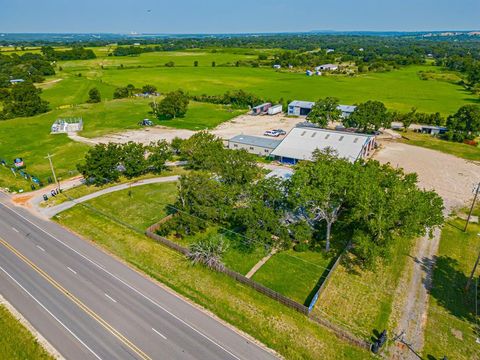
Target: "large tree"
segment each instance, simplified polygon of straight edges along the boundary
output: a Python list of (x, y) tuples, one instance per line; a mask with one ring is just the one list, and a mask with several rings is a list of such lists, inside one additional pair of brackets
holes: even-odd
[(164, 140), (159, 140), (157, 143), (153, 142), (147, 147), (149, 154), (147, 160), (149, 168), (155, 173), (159, 173), (165, 169), (167, 160), (171, 157), (172, 151), (170, 145)]
[(326, 97), (326, 98), (318, 100), (313, 107), (307, 118), (311, 122), (317, 124), (323, 128), (327, 127), (330, 122), (337, 121), (339, 120), (342, 112), (338, 109), (339, 101), (337, 98), (331, 97)]
[(118, 144), (111, 143), (106, 144), (98, 144), (92, 148), (90, 148), (85, 157), (85, 162), (76, 166), (78, 170), (88, 182), (98, 185), (101, 185), (109, 182), (113, 182), (118, 180), (120, 176), (120, 171), (119, 167), (121, 159), (121, 150)]
[(375, 131), (383, 127), (389, 127), (391, 119), (390, 115), (389, 115), (385, 106), (382, 102), (369, 100), (369, 101), (362, 103), (357, 106), (355, 110), (350, 116), (343, 120), (344, 125), (348, 127), (354, 127), (364, 132), (368, 132)]
[(5, 93), (3, 97), (3, 110), (0, 116), (6, 119), (17, 117), (24, 117), (33, 116), (48, 111), (48, 102), (40, 98), (41, 89), (37, 89), (32, 83), (22, 83), (13, 86), (9, 93)]
[(180, 150), (182, 158), (188, 162), (187, 166), (192, 169), (212, 170), (216, 167), (218, 162), (222, 160), (220, 157), (224, 149), (222, 140), (212, 134), (205, 131), (200, 131), (181, 143)]
[(316, 227), (317, 223), (325, 222), (326, 226), (325, 241), (326, 239), (325, 250), (330, 251), (330, 241), (332, 225), (338, 220), (340, 214), (348, 200), (348, 193), (353, 172), (353, 167), (347, 160), (337, 157), (335, 153), (328, 149), (325, 151), (316, 151), (311, 162), (301, 162), (295, 172), (291, 179), (290, 194), (290, 199), (296, 213), (302, 218), (309, 223), (312, 228)]
[(472, 139), (477, 136), (480, 132), (480, 107), (477, 105), (465, 105), (460, 107), (456, 113), (448, 117), (446, 125), (448, 129), (448, 132), (445, 137), (451, 140), (462, 141), (466, 138), (467, 139)]
[(139, 176), (145, 173), (147, 169), (147, 164), (145, 156), (146, 151), (143, 145), (139, 143), (133, 142), (129, 142), (120, 146), (120, 160), (123, 167), (123, 173), (127, 178), (131, 178)]
[(99, 103), (101, 100), (101, 96), (99, 90), (95, 87), (89, 90), (89, 99), (88, 97), (87, 103)]
[(188, 109), (189, 99), (188, 95), (181, 90), (177, 90), (172, 92), (167, 93), (163, 99), (158, 103), (154, 102), (150, 104), (155, 115), (160, 119), (167, 119), (179, 117), (183, 117), (186, 113)]

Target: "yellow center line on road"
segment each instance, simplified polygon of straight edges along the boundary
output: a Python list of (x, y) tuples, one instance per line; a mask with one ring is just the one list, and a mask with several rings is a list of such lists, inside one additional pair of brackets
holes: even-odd
[(0, 237), (0, 243), (29, 266), (63, 294), (77, 305), (81, 309), (104, 327), (109, 332), (135, 353), (142, 359), (146, 360), (150, 360), (152, 359), (139, 348), (118, 331), (71, 293), (62, 286), (50, 276), (8, 243)]

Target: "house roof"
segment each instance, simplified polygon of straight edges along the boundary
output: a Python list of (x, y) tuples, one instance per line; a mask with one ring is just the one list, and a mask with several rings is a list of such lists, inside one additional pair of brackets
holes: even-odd
[(314, 106), (315, 102), (305, 101), (304, 101), (295, 100), (290, 103), (289, 102), (289, 106), (299, 107), (302, 108), (306, 108), (310, 109)]
[(332, 64), (323, 64), (321, 65), (320, 66), (320, 67), (325, 68), (334, 68), (332, 67), (338, 68), (338, 65)]
[(263, 147), (264, 148), (274, 149), (283, 141), (269, 138), (260, 137), (256, 136), (244, 135), (237, 135), (230, 139), (229, 138), (229, 142), (233, 142), (242, 144), (247, 145)]
[(271, 105), (271, 103), (267, 103), (269, 102), (265, 103), (252, 107), (254, 108), (251, 109), (257, 109), (262, 108), (266, 106)]
[(351, 113), (356, 110), (356, 106), (350, 105), (338, 105), (337, 108), (338, 109), (343, 112), (347, 113)]
[(327, 148), (331, 148), (337, 152), (339, 157), (347, 159), (352, 162), (357, 160), (365, 143), (374, 136), (370, 135), (337, 131), (307, 127), (296, 127), (290, 131), (278, 147), (272, 153), (272, 155), (291, 158), (299, 160), (312, 160), (312, 154), (317, 149), (323, 150)]
[(448, 128), (440, 126), (428, 125), (421, 125), (422, 130), (423, 129), (440, 130), (448, 130)]

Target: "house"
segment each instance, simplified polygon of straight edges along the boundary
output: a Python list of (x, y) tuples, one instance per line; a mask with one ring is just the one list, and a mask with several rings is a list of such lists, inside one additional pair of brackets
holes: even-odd
[(243, 149), (252, 154), (263, 156), (270, 156), (271, 152), (281, 143), (281, 140), (277, 140), (273, 139), (255, 136), (245, 135), (238, 135), (228, 140), (228, 148), (238, 150)]
[(307, 116), (310, 112), (315, 103), (314, 102), (293, 100), (288, 106), (288, 115), (297, 116)]
[(310, 70), (306, 70), (306, 75), (308, 76), (312, 76), (313, 74), (314, 73)]
[(264, 113), (268, 111), (268, 109), (273, 105), (270, 103), (265, 103), (258, 105), (252, 108), (252, 115), (256, 115)]
[(436, 135), (440, 135), (446, 133), (448, 130), (448, 128), (439, 126), (427, 125), (421, 125), (419, 129), (415, 131), (417, 131), (425, 134)]
[(357, 106), (349, 105), (338, 105), (337, 108), (338, 109), (341, 111), (341, 117), (344, 119), (348, 117), (355, 111), (356, 107)]
[(326, 50), (326, 52), (327, 54), (335, 51), (334, 49), (330, 48)]
[(347, 159), (352, 162), (368, 157), (375, 147), (375, 136), (371, 135), (341, 131), (337, 131), (310, 127), (297, 127), (292, 129), (277, 147), (271, 152), (271, 156), (283, 163), (290, 164), (295, 164), (299, 161), (304, 160), (312, 160), (313, 153), (316, 149), (323, 150), (329, 148), (335, 151), (339, 157)]
[(280, 69), (281, 67), (281, 65), (279, 64), (274, 64), (273, 67), (275, 69)]
[(26, 80), (22, 79), (11, 79), (10, 82), (12, 85), (20, 83), (22, 83)]
[(315, 70), (329, 71), (333, 71), (338, 70), (338, 66), (333, 64), (324, 64), (315, 68)]
[(279, 104), (269, 107), (267, 112), (268, 114), (269, 115), (274, 115), (282, 112), (283, 108), (284, 107), (280, 104)]

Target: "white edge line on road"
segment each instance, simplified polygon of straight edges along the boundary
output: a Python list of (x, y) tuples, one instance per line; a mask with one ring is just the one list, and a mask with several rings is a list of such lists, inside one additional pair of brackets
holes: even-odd
[(45, 252), (45, 249), (38, 245), (35, 246), (43, 252)]
[[(67, 244), (45, 230), (16, 211), (5, 204), (1, 203), (4, 207), (8, 209), (26, 221), (34, 226), (53, 239), (66, 247), (89, 262), (101, 269), (106, 273), (120, 282), (136, 293), (144, 298), (154, 305), (161, 309), (168, 314), (180, 322), (218, 347), (230, 355), (237, 360), (242, 360), (240, 358), (208, 336), (189, 324), (179, 317), (171, 312), (167, 309), (147, 296), (126, 282), (107, 270), (103, 267), (87, 257)], [(171, 292), (168, 292), (175, 296), (179, 299), (186, 302), (178, 296)], [(264, 351), (266, 351), (257, 345), (255, 345)], [(192, 308), (196, 308), (189, 304)], [(226, 326), (218, 322), (224, 327)], [(209, 315), (204, 313), (207, 317)], [(238, 334), (237, 332), (234, 333)]]
[(24, 291), (39, 305), (51, 316), (63, 327), (78, 341), (89, 351), (98, 359), (101, 360), (103, 359), (100, 357), (87, 345), (71, 330), (60, 320), (51, 312), (38, 300), (25, 288), (14, 278), (2, 267), (0, 265), (0, 270), (2, 270), (10, 279)]
[(162, 334), (158, 331), (156, 329), (152, 328), (153, 331), (160, 336), (165, 340), (167, 340), (167, 338)]
[(15, 229), (17, 228), (12, 227), (12, 230), (18, 233), (19, 233), (19, 230)]
[(117, 303), (117, 301), (107, 294), (105, 293), (104, 295), (113, 302), (116, 303)]
[(72, 273), (76, 275), (77, 273), (77, 272), (68, 266), (67, 265), (67, 269), (72, 272)]

